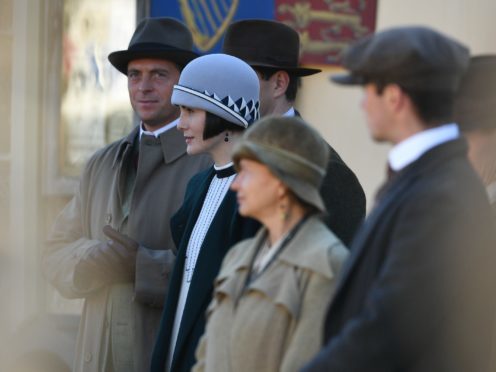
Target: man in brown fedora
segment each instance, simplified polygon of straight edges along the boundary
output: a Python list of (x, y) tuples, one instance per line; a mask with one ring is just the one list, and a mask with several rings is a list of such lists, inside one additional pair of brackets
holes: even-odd
[(127, 76), (131, 104), (141, 122), (128, 136), (105, 147), (93, 155), (82, 174), (79, 188), (74, 197), (57, 218), (43, 259), (45, 275), (64, 297), (85, 299), (80, 325), (73, 371), (134, 371), (147, 371), (168, 283), (168, 277), (174, 261), (173, 244), (169, 227), (170, 216), (179, 208), (187, 183), (192, 176), (209, 165), (210, 159), (187, 155), (183, 135), (176, 128), (180, 109), (170, 103), (171, 94), (183, 66), (196, 57), (190, 32), (183, 24), (172, 18), (151, 18), (140, 22), (131, 39), (128, 49), (111, 53), (109, 59), (113, 66)]
[[(298, 33), (290, 27), (280, 22), (260, 19), (235, 21), (228, 28), (224, 37), (223, 48), (224, 53), (233, 55), (247, 62), (258, 73), (260, 84), (260, 94), (261, 116), (273, 115), (300, 116), (293, 106), (297, 94), (300, 78), (318, 73), (319, 69), (299, 67), (299, 51), (300, 41)], [(327, 210), (325, 221), (328, 226), (345, 244), (349, 245), (357, 228), (361, 223), (365, 215), (365, 194), (356, 176), (345, 163), (331, 146), (330, 157), (327, 169), (327, 173), (321, 187), (321, 194)]]

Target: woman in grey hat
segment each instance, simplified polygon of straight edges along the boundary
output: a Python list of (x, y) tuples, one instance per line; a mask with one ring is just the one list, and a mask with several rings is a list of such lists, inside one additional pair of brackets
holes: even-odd
[(328, 146), (318, 133), (302, 120), (294, 117), (270, 117), (262, 120), (245, 132), (241, 140), (235, 147), (233, 158), (239, 174), (231, 186), (237, 193), (240, 215), (258, 220), (263, 226), (255, 237), (239, 243), (229, 251), (214, 284), (213, 300), (208, 308), (206, 331), (197, 350), (197, 363), (193, 371), (248, 371), (296, 371), (320, 349), (324, 316), (335, 286), (337, 275), (347, 255), (346, 248), (321, 220), (318, 214), (324, 211), (324, 205), (318, 190), (325, 174), (328, 155)]
[(171, 230), (178, 251), (152, 361), (152, 371), (189, 371), (194, 363), (194, 352), (205, 325), (204, 313), (211, 299), (214, 280), (224, 256), (229, 248), (242, 239), (253, 236), (259, 227), (258, 222), (238, 215), (236, 194), (228, 189), (236, 176), (231, 158), (232, 149), (244, 130), (259, 117), (259, 83), (257, 75), (249, 65), (237, 58), (223, 54), (212, 54), (195, 59), (184, 68), (174, 88), (171, 101), (180, 107), (181, 113), (178, 129), (183, 132), (189, 155), (205, 153), (210, 154), (216, 164), (209, 169), (194, 176), (188, 184), (182, 208), (171, 218)]

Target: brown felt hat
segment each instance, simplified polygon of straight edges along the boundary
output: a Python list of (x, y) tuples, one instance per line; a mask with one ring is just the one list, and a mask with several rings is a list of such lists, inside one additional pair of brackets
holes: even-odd
[(462, 131), (467, 131), (475, 129), (487, 129), (496, 128), (496, 55), (480, 55), (471, 58), (469, 67), (461, 83), (459, 91), (456, 98), (454, 112), (454, 118)]
[(198, 56), (193, 50), (193, 41), (191, 33), (185, 25), (176, 19), (167, 17), (161, 18), (144, 18), (138, 25), (131, 39), (127, 50), (116, 51), (109, 54), (108, 58), (112, 65), (124, 74), (127, 74), (128, 63), (132, 60), (147, 58), (165, 59), (183, 66)]
[(343, 65), (349, 72), (343, 75), (337, 75), (330, 77), (335, 83), (346, 85), (363, 85), (369, 82), (378, 81), (386, 83), (395, 83), (403, 87), (418, 91), (445, 91), (455, 93), (458, 89), (460, 81), (468, 65), (469, 59), (469, 50), (462, 44), (430, 28), (417, 26), (390, 28), (359, 40), (348, 48), (343, 57)]
[(256, 19), (243, 20), (232, 23), (227, 29), (222, 47), (223, 53), (232, 55), (241, 59), (254, 68), (258, 67), (269, 68), (286, 71), (290, 74), (296, 76), (308, 76), (322, 71), (318, 69), (299, 67), (299, 59), (300, 41), (298, 33), (292, 28), (280, 22), (268, 20)]
[(236, 168), (242, 158), (249, 159), (262, 163), (267, 166), (273, 174), (283, 182), (297, 197), (321, 211), (325, 211), (325, 207), (319, 191), (325, 174), (329, 157), (329, 146), (317, 131), (300, 118), (294, 117), (269, 116), (260, 120), (244, 132), (242, 137), (233, 150), (233, 160)]

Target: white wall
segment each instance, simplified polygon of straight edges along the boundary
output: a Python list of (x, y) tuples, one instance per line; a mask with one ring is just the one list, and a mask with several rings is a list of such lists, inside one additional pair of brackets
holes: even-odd
[[(375, 191), (382, 181), (384, 176), (388, 145), (374, 143), (369, 138), (360, 105), (361, 93), (360, 88), (345, 88), (331, 84), (328, 79), (331, 74), (339, 72), (338, 69), (327, 68), (321, 73), (310, 77), (304, 78), (297, 105), (304, 118), (320, 130), (326, 138), (358, 176), (367, 195), (367, 204), (370, 209)], [(422, 25), (432, 27), (457, 39), (469, 46), (473, 54), (496, 53), (496, 23), (493, 19), (496, 15), (496, 0), (378, 0), (377, 30), (399, 25)]]

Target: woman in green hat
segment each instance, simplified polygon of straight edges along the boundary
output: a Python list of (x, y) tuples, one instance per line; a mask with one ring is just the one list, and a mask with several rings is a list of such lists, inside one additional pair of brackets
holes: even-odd
[(231, 187), (237, 194), (240, 215), (258, 220), (263, 226), (255, 237), (239, 243), (230, 250), (214, 283), (214, 295), (207, 311), (207, 327), (197, 350), (197, 362), (193, 371), (296, 371), (319, 350), (324, 317), (335, 286), (337, 275), (347, 255), (346, 248), (321, 220), (319, 215), (325, 210), (318, 188), (324, 178), (329, 148), (320, 135), (301, 119), (288, 117), (270, 117), (260, 121), (246, 131), (235, 147), (233, 157), (238, 174)]

